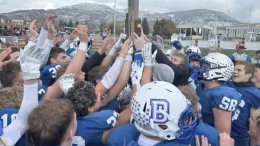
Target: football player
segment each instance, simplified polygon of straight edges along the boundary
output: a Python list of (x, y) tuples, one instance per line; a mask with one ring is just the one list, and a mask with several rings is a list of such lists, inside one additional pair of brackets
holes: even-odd
[[(147, 84), (141, 87), (136, 93), (133, 98), (131, 105), (131, 109), (133, 114), (134, 124), (128, 124), (122, 125), (112, 131), (108, 138), (108, 144), (118, 146), (128, 143), (135, 145), (145, 145), (166, 146), (171, 145), (175, 146), (192, 144), (190, 145), (196, 145), (195, 136), (198, 135), (203, 135), (207, 136), (209, 140), (212, 145), (218, 145), (218, 131), (212, 127), (199, 122), (199, 121), (196, 117), (192, 112), (192, 106), (182, 93), (173, 85), (169, 83), (158, 81)], [(211, 134), (206, 134), (207, 131)]]
[(247, 146), (249, 145), (249, 136), (248, 134), (249, 122), (248, 120), (252, 114), (253, 114), (254, 110), (258, 108), (260, 104), (260, 92), (254, 85), (251, 81), (250, 81), (254, 74), (254, 68), (255, 70), (254, 64), (252, 64), (242, 61), (237, 61), (235, 66), (235, 70), (232, 76), (232, 81), (228, 81), (225, 85), (226, 85), (235, 89), (239, 92), (241, 96), (241, 100), (239, 104), (238, 105), (238, 109), (236, 110), (234, 115), (232, 119), (232, 125), (231, 136), (235, 141), (235, 145), (238, 146), (240, 145)]
[(226, 86), (222, 86), (221, 83), (226, 82), (231, 77), (234, 70), (234, 66), (230, 58), (223, 54), (219, 53), (211, 53), (206, 56), (200, 61), (200, 69), (198, 73), (198, 78), (201, 82), (196, 89), (196, 93), (200, 99), (199, 101), (202, 107), (201, 114), (202, 112), (202, 118), (204, 122), (218, 129), (221, 133), (225, 132), (230, 135), (231, 129), (232, 114), (236, 109), (240, 100), (240, 96), (238, 92), (234, 89)]

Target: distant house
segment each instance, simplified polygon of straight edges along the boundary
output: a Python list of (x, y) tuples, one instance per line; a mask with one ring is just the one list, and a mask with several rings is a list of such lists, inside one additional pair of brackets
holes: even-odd
[(11, 22), (13, 24), (19, 25), (23, 25), (25, 21), (26, 20), (18, 19), (12, 19)]
[(7, 16), (1, 15), (0, 16), (0, 24), (6, 24), (11, 22), (11, 21)]

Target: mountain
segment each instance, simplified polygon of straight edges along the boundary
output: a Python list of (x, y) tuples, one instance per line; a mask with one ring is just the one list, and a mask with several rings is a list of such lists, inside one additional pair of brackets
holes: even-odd
[[(72, 20), (73, 22), (78, 21), (83, 23), (87, 22), (91, 22), (95, 24), (99, 24), (103, 22), (113, 22), (114, 16), (114, 10), (106, 5), (89, 3), (84, 3), (75, 5), (63, 7), (56, 9), (45, 10), (41, 9), (35, 10), (36, 9), (30, 10), (23, 10), (0, 14), (3, 16), (5, 16), (11, 19), (21, 19), (31, 21), (35, 19), (43, 21), (48, 15), (53, 14), (58, 16), (58, 20), (62, 20), (67, 21)], [(150, 25), (154, 23), (157, 19), (163, 19), (161, 18), (170, 19), (177, 24), (203, 24), (216, 25), (221, 26), (225, 26), (233, 24), (237, 24), (241, 23), (222, 12), (214, 11), (203, 9), (197, 9), (195, 10), (182, 11), (163, 13), (155, 13), (144, 11), (140, 11), (140, 17), (142, 18), (146, 17), (150, 23)], [(124, 22), (127, 9), (121, 9), (117, 11), (117, 21)]]

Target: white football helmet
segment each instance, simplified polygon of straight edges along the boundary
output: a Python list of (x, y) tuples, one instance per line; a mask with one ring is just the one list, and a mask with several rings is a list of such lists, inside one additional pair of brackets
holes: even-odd
[[(162, 82), (158, 81), (159, 82), (152, 82), (145, 85), (140, 88), (136, 93), (133, 98), (132, 102), (131, 109), (133, 113), (134, 123), (138, 131), (145, 135), (158, 137), (167, 140), (172, 140), (177, 138), (180, 139), (184, 139), (183, 135), (187, 136), (185, 138), (191, 137), (192, 131), (196, 125), (198, 121), (196, 117), (192, 112), (192, 106), (188, 100), (185, 97), (175, 86), (171, 84), (166, 82)], [(192, 122), (188, 124), (184, 124), (186, 120), (191, 120), (188, 118), (192, 118)]]
[(211, 80), (222, 81), (226, 81), (230, 79), (234, 71), (234, 67), (233, 63), (229, 57), (223, 54), (219, 53), (210, 53), (202, 59), (201, 58), (200, 64), (200, 68), (198, 74), (198, 79), (200, 80), (213, 81)]
[(197, 54), (201, 55), (201, 51), (198, 47), (194, 46), (191, 46), (187, 48), (186, 52), (186, 56), (189, 57), (190, 54), (195, 53), (199, 53)]

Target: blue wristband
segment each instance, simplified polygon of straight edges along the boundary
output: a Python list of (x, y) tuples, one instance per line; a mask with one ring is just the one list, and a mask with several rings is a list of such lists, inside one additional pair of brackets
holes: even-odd
[(134, 53), (134, 62), (138, 62), (142, 63), (143, 61), (142, 55), (142, 51), (140, 50), (136, 51)]

